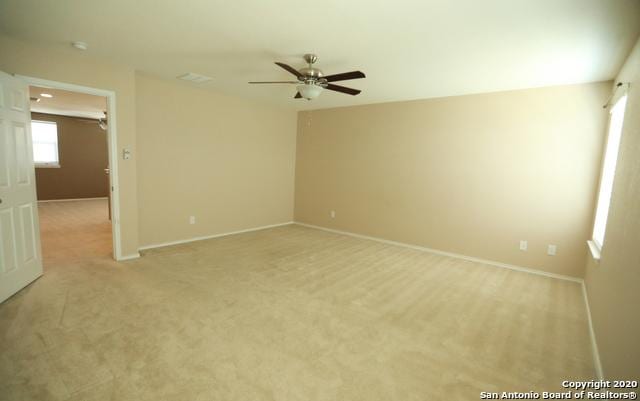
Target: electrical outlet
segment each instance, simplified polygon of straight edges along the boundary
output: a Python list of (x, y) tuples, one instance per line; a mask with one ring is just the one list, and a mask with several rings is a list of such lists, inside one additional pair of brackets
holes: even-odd
[(528, 247), (528, 242), (525, 240), (521, 240), (520, 242), (519, 249), (522, 251), (526, 251)]
[(189, 224), (193, 225), (194, 223), (195, 225), (196, 221), (195, 216), (190, 216), (189, 219)]
[(555, 256), (556, 255), (557, 247), (556, 245), (549, 244), (548, 247), (547, 254), (551, 256)]
[(336, 215), (336, 214), (335, 210), (331, 210), (330, 215), (331, 218), (334, 219)]

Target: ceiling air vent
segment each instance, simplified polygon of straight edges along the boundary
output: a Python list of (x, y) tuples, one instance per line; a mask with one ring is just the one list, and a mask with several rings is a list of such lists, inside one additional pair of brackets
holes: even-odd
[(211, 79), (213, 78), (202, 75), (194, 73), (186, 73), (186, 74), (176, 77), (179, 79), (191, 82), (198, 83), (202, 83), (207, 82), (213, 80)]

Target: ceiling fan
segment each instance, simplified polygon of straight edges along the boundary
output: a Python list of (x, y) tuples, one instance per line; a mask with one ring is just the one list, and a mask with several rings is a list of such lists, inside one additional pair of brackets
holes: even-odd
[(108, 111), (103, 111), (104, 115), (104, 117), (96, 119), (94, 118), (88, 118), (82, 117), (78, 119), (79, 121), (90, 124), (96, 124), (97, 122), (98, 127), (103, 130), (106, 131), (108, 127), (107, 112)]
[(362, 91), (334, 84), (332, 82), (355, 79), (365, 78), (365, 74), (360, 71), (355, 71), (325, 76), (320, 69), (313, 67), (313, 65), (319, 58), (313, 54), (305, 54), (303, 59), (307, 62), (308, 66), (298, 70), (286, 64), (279, 62), (274, 63), (292, 74), (298, 79), (295, 81), (275, 81), (249, 82), (249, 84), (297, 84), (297, 92), (294, 98), (299, 99), (303, 98), (310, 100), (318, 97), (324, 89), (335, 91), (351, 95), (358, 95)]

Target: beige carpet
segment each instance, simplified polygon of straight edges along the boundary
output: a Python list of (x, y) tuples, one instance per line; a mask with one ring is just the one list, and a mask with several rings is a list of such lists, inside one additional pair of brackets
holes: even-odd
[(284, 227), (149, 251), (141, 259), (124, 263), (109, 261), (109, 226), (99, 212), (99, 201), (92, 204), (53, 204), (41, 206), (45, 276), (0, 306), (0, 399), (5, 400), (143, 401), (364, 400), (477, 400), (481, 391), (535, 390), (558, 389), (561, 381), (570, 378), (592, 378), (593, 373), (584, 301), (578, 284), (473, 263), (297, 226)]

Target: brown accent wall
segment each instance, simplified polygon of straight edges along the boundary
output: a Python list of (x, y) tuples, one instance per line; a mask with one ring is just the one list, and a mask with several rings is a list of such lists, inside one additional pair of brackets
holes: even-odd
[(32, 113), (32, 120), (56, 121), (58, 128), (60, 168), (36, 168), (37, 195), (39, 200), (108, 197), (108, 177), (103, 170), (108, 167), (108, 154), (106, 132), (99, 128), (97, 124), (88, 123), (86, 119), (38, 113)]

